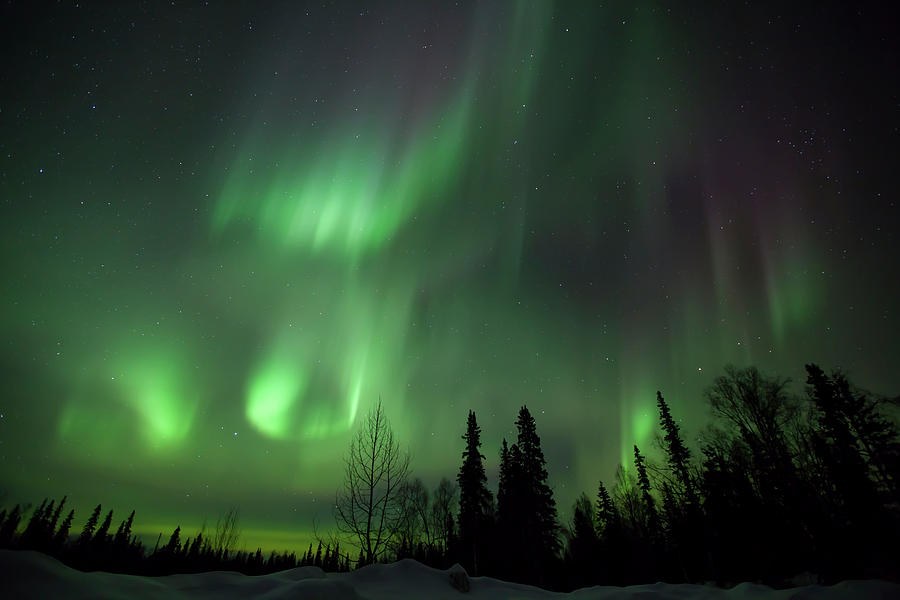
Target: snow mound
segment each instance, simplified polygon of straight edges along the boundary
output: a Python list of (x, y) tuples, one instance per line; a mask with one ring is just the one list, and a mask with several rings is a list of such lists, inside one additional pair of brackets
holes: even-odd
[(55, 598), (124, 600), (175, 599), (202, 599), (257, 598), (271, 600), (303, 598), (313, 600), (364, 600), (349, 582), (329, 576), (317, 567), (303, 567), (264, 576), (253, 577), (234, 572), (219, 571), (195, 574), (185, 574), (156, 577), (147, 577), (99, 572), (84, 573), (70, 568), (50, 557), (36, 552), (0, 550), (0, 598), (37, 599)]
[(470, 591), (466, 594), (453, 587), (450, 579), (451, 569), (444, 571), (425, 566), (413, 560), (403, 560), (389, 565), (371, 565), (350, 573), (328, 574), (315, 567), (303, 567), (263, 576), (250, 576), (224, 571), (156, 577), (144, 577), (101, 572), (83, 573), (72, 569), (52, 558), (36, 552), (0, 550), (0, 598), (30, 599), (57, 598), (126, 600), (169, 599), (222, 599), (255, 598), (274, 600), (303, 598), (313, 600), (401, 600), (406, 599), (451, 600), (539, 600), (553, 598), (581, 600), (885, 600), (900, 598), (900, 585), (881, 581), (846, 581), (833, 586), (808, 586), (779, 590), (746, 582), (728, 590), (699, 585), (658, 583), (620, 588), (600, 586), (578, 590), (569, 594), (555, 593), (524, 585), (505, 582), (486, 577), (469, 577)]

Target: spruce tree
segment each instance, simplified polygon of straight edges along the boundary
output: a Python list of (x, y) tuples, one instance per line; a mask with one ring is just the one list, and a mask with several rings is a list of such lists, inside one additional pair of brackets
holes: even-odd
[(660, 527), (659, 516), (656, 507), (655, 501), (651, 493), (651, 486), (647, 472), (645, 462), (645, 458), (641, 454), (637, 445), (634, 445), (635, 466), (637, 471), (639, 488), (641, 489), (645, 513), (645, 524), (646, 530), (645, 532), (649, 540), (654, 540), (660, 532)]
[(682, 440), (679, 427), (673, 418), (668, 405), (658, 390), (657, 395), (657, 401), (660, 417), (660, 424), (664, 434), (664, 440), (669, 464), (682, 487), (689, 503), (694, 504), (696, 500), (694, 485), (689, 472), (691, 453)]
[(34, 510), (23, 532), (19, 541), (20, 548), (25, 549), (32, 549), (36, 547), (40, 532), (43, 527), (45, 516), (45, 512), (47, 509), (47, 499), (45, 498), (40, 506)]
[(19, 504), (16, 504), (8, 515), (0, 528), (0, 547), (8, 547), (11, 542), (16, 530), (20, 524), (21, 518), (21, 508)]
[(681, 507), (677, 502), (672, 487), (667, 481), (662, 484), (663, 513), (668, 534), (670, 538), (670, 542), (676, 543), (681, 540), (676, 539), (680, 532), (680, 527), (683, 520), (682, 515)]
[(668, 404), (658, 390), (657, 401), (661, 428), (664, 434), (663, 440), (669, 466), (675, 476), (677, 485), (663, 484), (663, 508), (666, 519), (667, 534), (670, 539), (670, 550), (674, 550), (681, 567), (681, 575), (687, 580), (697, 579), (700, 573), (704, 570), (702, 558), (705, 534), (705, 529), (698, 501), (695, 483), (690, 471), (691, 452), (685, 445), (680, 433), (680, 429), (671, 414)]
[(56, 532), (53, 539), (53, 545), (58, 548), (62, 547), (67, 542), (71, 526), (74, 516), (74, 508), (68, 514)]
[(56, 530), (59, 519), (61, 515), (62, 510), (67, 500), (67, 496), (64, 496), (56, 508), (52, 515), (48, 528), (48, 535), (52, 538)]
[(602, 481), (600, 481), (598, 487), (598, 495), (595, 514), (596, 518), (595, 527), (598, 535), (602, 537), (610, 532), (611, 528), (617, 524), (618, 518), (618, 513), (609, 493)]
[(130, 542), (133, 523), (135, 515), (134, 509), (129, 516), (120, 526), (114, 538), (114, 545), (119, 549), (126, 547)]
[(328, 571), (332, 572), (336, 572), (340, 571), (341, 558), (340, 547), (339, 542), (336, 542), (335, 548), (332, 550), (330, 559), (328, 562)]
[(43, 520), (49, 524), (55, 509), (55, 503), (56, 505), (55, 499), (51, 499), (49, 503), (46, 507), (43, 514)]
[(119, 541), (123, 535), (125, 524), (124, 519), (119, 525), (115, 533), (112, 538), (114, 545), (118, 545)]
[(551, 490), (547, 483), (548, 474), (539, 436), (536, 431), (536, 423), (526, 406), (522, 405), (516, 423), (518, 431), (517, 442), (510, 453), (511, 462), (514, 466), (514, 488), (518, 495), (517, 500), (520, 506), (517, 526), (521, 527), (524, 534), (522, 546), (526, 560), (524, 565), (526, 577), (539, 583), (545, 583), (547, 563), (554, 562), (560, 550), (559, 531), (555, 501)]
[(168, 554), (173, 555), (179, 553), (181, 549), (180, 534), (180, 525), (176, 527), (176, 528), (171, 535), (169, 540), (165, 546), (163, 547), (163, 551)]
[(507, 441), (504, 437), (501, 447), (499, 469), (499, 477), (497, 499), (497, 504), (498, 522), (502, 522), (507, 520), (511, 510), (511, 487), (513, 475), (513, 466)]
[(519, 579), (517, 571), (521, 571), (525, 550), (523, 543), (526, 533), (523, 527), (523, 507), (521, 489), (521, 479), (519, 471), (521, 456), (518, 447), (515, 443), (510, 447), (504, 437), (501, 444), (499, 471), (499, 481), (497, 497), (497, 527), (494, 552), (494, 558), (500, 576), (510, 579)]
[(59, 515), (55, 508), (55, 498), (47, 506), (35, 534), (35, 543), (37, 548), (45, 548), (52, 538), (52, 532), (55, 527), (53, 520), (54, 514)]
[(110, 510), (107, 514), (99, 528), (97, 530), (92, 541), (93, 545), (98, 548), (104, 547), (107, 543), (108, 539), (108, 532), (112, 522), (113, 510)]
[(91, 541), (95, 529), (99, 520), (100, 513), (102, 509), (101, 504), (98, 504), (93, 511), (87, 522), (86, 522), (78, 539), (77, 544), (80, 546), (85, 546)]
[(643, 497), (647, 506), (655, 504), (651, 495), (651, 486), (646, 468), (645, 457), (641, 454), (637, 445), (633, 445), (634, 461), (638, 477), (638, 484), (642, 492)]
[(480, 452), (480, 431), (474, 411), (469, 411), (466, 432), (462, 437), (467, 443), (462, 455), (463, 461), (457, 476), (460, 494), (458, 519), (460, 544), (463, 550), (465, 566), (476, 576), (479, 572), (479, 556), (483, 554), (489, 532), (492, 515), (493, 498), (487, 487), (487, 481), (483, 461), (485, 457)]
[(191, 554), (193, 558), (199, 557), (203, 549), (204, 540), (202, 531), (197, 534), (194, 540), (191, 550)]

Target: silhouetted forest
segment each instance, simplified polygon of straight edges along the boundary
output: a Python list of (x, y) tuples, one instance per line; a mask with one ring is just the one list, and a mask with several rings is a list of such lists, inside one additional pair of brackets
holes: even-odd
[(79, 534), (70, 530), (75, 512), (71, 509), (60, 523), (66, 500), (64, 496), (59, 502), (45, 499), (32, 513), (25, 524), (20, 504), (0, 512), (0, 548), (39, 551), (55, 557), (72, 567), (86, 571), (98, 570), (145, 575), (158, 575), (223, 570), (237, 571), (250, 575), (269, 573), (300, 566), (316, 566), (328, 571), (348, 571), (350, 567), (349, 557), (341, 553), (339, 546), (319, 543), (314, 552), (312, 544), (299, 558), (295, 552), (273, 552), (233, 550), (239, 538), (237, 511), (232, 509), (218, 519), (215, 531), (209, 531), (205, 528), (195, 536), (182, 538), (180, 525), (166, 538), (160, 535), (154, 548), (150, 552), (132, 531), (135, 515), (134, 510), (118, 526), (114, 534), (111, 530), (114, 510), (107, 511), (101, 523), (102, 506), (98, 503)]
[(226, 569), (256, 574), (313, 564), (329, 571), (348, 570), (376, 560), (387, 561), (409, 557), (443, 569), (458, 561), (470, 572), (564, 591), (594, 584), (621, 585), (650, 582), (714, 582), (725, 586), (743, 581), (757, 581), (776, 586), (792, 585), (798, 576), (823, 583), (856, 578), (897, 578), (900, 561), (900, 441), (896, 417), (899, 399), (878, 398), (852, 385), (840, 371), (827, 374), (816, 365), (807, 365), (806, 394), (790, 395), (786, 380), (767, 377), (754, 368), (726, 368), (705, 394), (714, 419), (691, 444), (683, 436), (684, 423), (673, 414), (662, 393), (657, 393), (659, 427), (653, 449), (633, 447), (633, 464), (620, 466), (613, 482), (597, 482), (597, 489), (578, 497), (569, 523), (560, 523), (535, 420), (524, 405), (518, 412), (516, 440), (503, 440), (498, 452), (499, 480), (496, 494), (488, 488), (480, 429), (474, 411), (467, 415), (461, 464), (454, 484), (445, 478), (431, 494), (419, 479), (404, 479), (385, 500), (396, 519), (380, 555), (360, 550), (354, 561), (336, 542), (311, 546), (303, 554), (234, 551), (238, 536), (236, 509), (221, 516), (214, 529), (183, 540), (179, 527), (149, 550), (133, 534), (134, 511), (113, 530), (113, 513), (97, 505), (79, 535), (71, 529), (75, 511), (65, 511), (66, 499), (44, 501), (27, 516), (20, 505), (0, 511), (0, 546), (46, 552), (79, 569), (155, 574)]

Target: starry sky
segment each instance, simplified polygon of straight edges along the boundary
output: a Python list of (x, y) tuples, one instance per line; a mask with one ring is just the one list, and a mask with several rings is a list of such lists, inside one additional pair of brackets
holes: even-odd
[(187, 532), (239, 505), (246, 546), (301, 549), (315, 524), (327, 531), (343, 453), (357, 424), (380, 396), (399, 438), (413, 455), (413, 471), (430, 486), (458, 471), (467, 410), (477, 411), (492, 488), (501, 438), (514, 436), (515, 413), (526, 403), (537, 420), (552, 484), (564, 516), (577, 494), (610, 479), (635, 442), (653, 452), (656, 389), (662, 390), (691, 440), (709, 419), (701, 393), (728, 362), (792, 378), (801, 392), (804, 362), (845, 368), (853, 380), (878, 393), (900, 393), (898, 206), (898, 47), (890, 13), (876, 4), (651, 2), (341, 2), (6, 2), (0, 10), (0, 271), (0, 499), (5, 505), (67, 494), (81, 521), (98, 501), (123, 516), (134, 507), (137, 531), (151, 537), (180, 523)]

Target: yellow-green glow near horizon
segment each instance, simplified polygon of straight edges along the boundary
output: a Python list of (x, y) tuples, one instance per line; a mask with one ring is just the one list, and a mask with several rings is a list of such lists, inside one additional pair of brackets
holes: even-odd
[(658, 461), (656, 391), (661, 390), (690, 441), (708, 422), (702, 392), (728, 362), (794, 378), (799, 390), (805, 362), (841, 367), (876, 392), (897, 393), (899, 277), (891, 153), (863, 154), (863, 147), (891, 148), (890, 116), (896, 112), (890, 94), (867, 92), (867, 82), (778, 58), (806, 46), (845, 62), (844, 45), (821, 47), (812, 25), (795, 32), (787, 17), (749, 35), (733, 23), (769, 23), (763, 7), (742, 5), (735, 16), (647, 2), (571, 2), (398, 3), (369, 7), (183, 3), (167, 8), (178, 28), (130, 17), (130, 2), (108, 12), (55, 4), (12, 40), (0, 128), (0, 242), (3, 248), (0, 325), (0, 495), (13, 504), (68, 494), (80, 523), (98, 501), (122, 514), (137, 509), (137, 525), (199, 527), (231, 506), (240, 506), (248, 542), (279, 546), (319, 525), (326, 532), (347, 444), (365, 412), (381, 397), (398, 439), (413, 455), (413, 472), (431, 485), (458, 469), (467, 410), (477, 412), (490, 484), (494, 487), (501, 438), (513, 439), (516, 413), (526, 403), (535, 417), (562, 516), (580, 493), (612, 482), (617, 464), (633, 465), (633, 444)]

